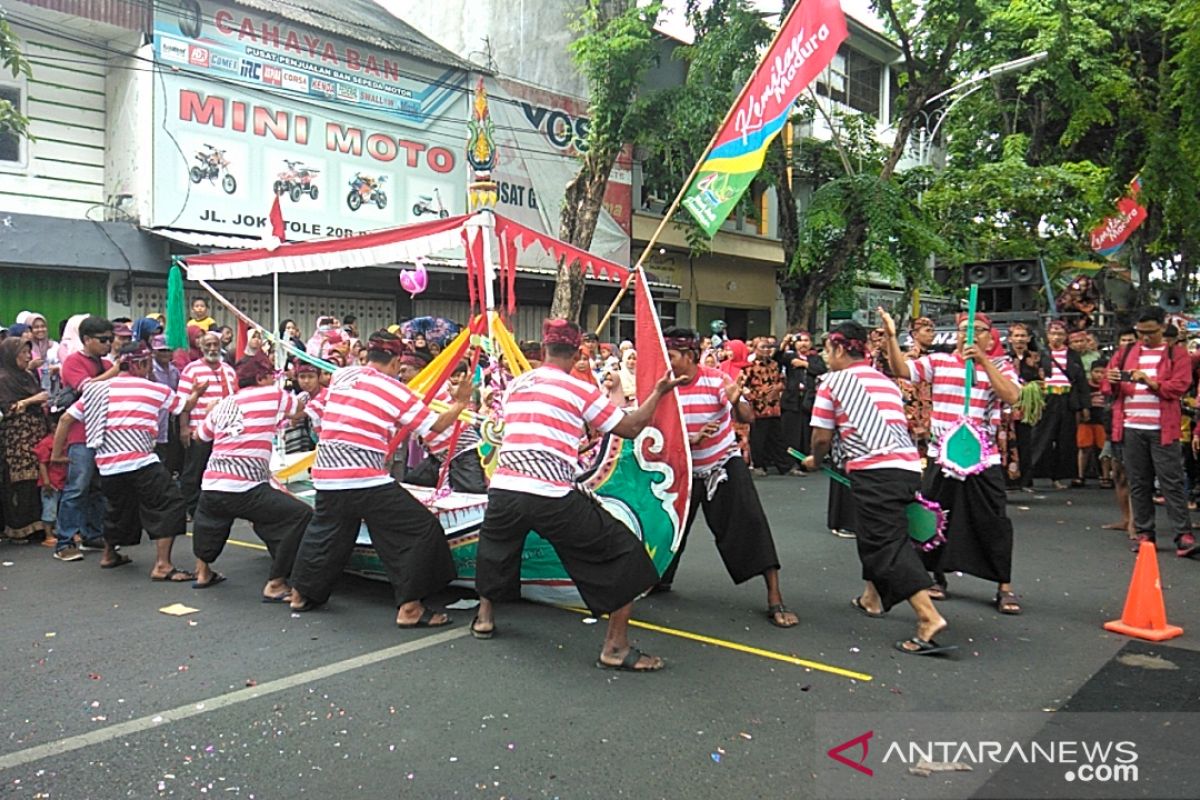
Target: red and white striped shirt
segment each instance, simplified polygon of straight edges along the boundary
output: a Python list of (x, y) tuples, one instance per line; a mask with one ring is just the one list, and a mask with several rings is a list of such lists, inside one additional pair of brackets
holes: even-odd
[(625, 412), (610, 402), (598, 386), (584, 382), (553, 366), (545, 365), (517, 377), (511, 384), (504, 397), (504, 435), (497, 468), (490, 484), (492, 488), (523, 492), (546, 497), (562, 497), (572, 490), (573, 477), (577, 472), (580, 444), (585, 432), (585, 423), (601, 433), (607, 433), (619, 424)]
[[(89, 423), (103, 427), (103, 443), (96, 449), (95, 460), (99, 474), (106, 476), (133, 471), (158, 462), (155, 447), (158, 431), (158, 413), (162, 408), (175, 415), (181, 414), (190, 397), (174, 393), (169, 387), (141, 378), (123, 374), (107, 382), (91, 382), (79, 399), (64, 412), (91, 428)], [(88, 402), (97, 402), (97, 407), (89, 407)]]
[[(956, 353), (934, 353), (908, 362), (910, 382), (930, 382), (933, 406), (931, 416), (932, 439), (928, 452), (931, 457), (937, 457), (941, 439), (959, 422), (964, 412), (965, 361)], [(981, 424), (994, 442), (996, 428), (1000, 423), (1004, 404), (994, 392), (989, 377), (983, 368), (976, 364), (970, 402), (970, 418)], [(1010, 359), (1003, 356), (992, 360), (1003, 376), (1016, 383), (1018, 377)], [(988, 466), (1001, 464), (999, 452), (994, 448)]]
[[(1124, 398), (1124, 427), (1146, 430), (1161, 430), (1161, 398), (1154, 394), (1144, 382), (1133, 383), (1133, 394)], [(1150, 378), (1159, 383), (1159, 368), (1166, 353), (1166, 344), (1156, 348), (1149, 348), (1143, 345), (1136, 369), (1143, 371)]]
[(275, 385), (248, 387), (221, 401), (208, 412), (196, 433), (199, 439), (213, 442), (213, 449), (202, 479), (201, 490), (231, 492), (246, 492), (268, 480), (274, 435), (282, 421), (295, 414), (298, 404), (296, 396)]
[(428, 434), (437, 420), (437, 416), (425, 406), (420, 398), (403, 384), (368, 365), (342, 368), (334, 373), (325, 399), (316, 458), (312, 471), (313, 485), (318, 490), (357, 489), (389, 484), (394, 480), (386, 468), (385, 461), (389, 445), (399, 432), (403, 436)]
[(811, 419), (812, 427), (836, 431), (841, 451), (846, 455), (841, 466), (847, 472), (874, 469), (897, 469), (921, 472), (920, 455), (909, 435), (902, 396), (897, 385), (866, 361), (825, 375), (817, 391)]
[[(440, 455), (448, 451), (455, 432), (456, 425), (452, 424), (439, 433), (432, 433), (422, 438), (425, 449), (431, 455)], [(467, 450), (477, 447), (480, 440), (479, 432), (469, 422), (459, 427), (458, 438), (455, 444), (454, 458)], [(449, 405), (454, 401), (448, 388), (444, 388), (437, 395), (435, 399)]]
[(208, 408), (221, 400), (234, 394), (237, 389), (237, 378), (234, 369), (222, 361), (212, 365), (202, 358), (190, 362), (181, 370), (177, 389), (177, 393), (186, 401), (194, 386), (199, 383), (207, 381), (207, 387), (189, 416), (189, 427), (194, 434), (207, 413)]
[(732, 417), (733, 408), (728, 399), (727, 389), (734, 383), (727, 374), (715, 368), (700, 366), (692, 381), (677, 388), (678, 398), (689, 438), (698, 434), (703, 427), (711, 422), (718, 422), (718, 429), (714, 434), (692, 445), (693, 474), (703, 474), (720, 465), (738, 452)]
[(1049, 387), (1071, 389), (1071, 382), (1065, 371), (1068, 364), (1070, 351), (1067, 347), (1060, 350), (1049, 350), (1049, 357), (1052, 365), (1050, 371), (1045, 377), (1045, 385)]

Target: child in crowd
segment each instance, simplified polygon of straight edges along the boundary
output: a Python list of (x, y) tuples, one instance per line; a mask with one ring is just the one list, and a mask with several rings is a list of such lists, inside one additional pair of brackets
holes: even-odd
[(1082, 412), (1077, 428), (1078, 468), (1078, 479), (1075, 483), (1076, 487), (1085, 485), (1088, 468), (1094, 458), (1098, 463), (1101, 488), (1108, 488), (1112, 487), (1111, 476), (1111, 457), (1103, 458), (1106, 441), (1105, 427), (1104, 423), (1107, 401), (1101, 389), (1101, 385), (1108, 363), (1096, 360), (1089, 371), (1088, 383), (1090, 395), (1090, 404), (1088, 409)]
[(42, 507), (41, 517), (45, 531), (43, 546), (54, 547), (56, 543), (56, 535), (55, 531), (60, 495), (65, 486), (67, 475), (67, 463), (51, 462), (54, 436), (52, 433), (45, 436), (34, 448), (34, 454), (38, 461), (39, 474), (38, 485), (41, 491)]

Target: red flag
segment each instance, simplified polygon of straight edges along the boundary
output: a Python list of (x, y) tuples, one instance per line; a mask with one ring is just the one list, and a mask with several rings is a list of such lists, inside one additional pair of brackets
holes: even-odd
[(285, 225), (281, 210), (279, 195), (276, 193), (269, 215), (272, 235), (278, 239), (281, 243), (285, 241)]
[[(665, 485), (654, 491), (661, 496), (670, 496), (677, 528), (671, 552), (679, 546), (691, 501), (692, 469), (691, 452), (677, 392), (673, 391), (660, 399), (651, 423), (639, 438), (638, 460), (648, 468), (664, 475)], [(635, 341), (637, 353), (636, 382), (639, 402), (644, 401), (669, 368), (669, 360), (656, 311), (653, 304), (644, 271), (639, 269), (629, 278), (635, 281)], [(658, 431), (658, 441), (646, 435)]]

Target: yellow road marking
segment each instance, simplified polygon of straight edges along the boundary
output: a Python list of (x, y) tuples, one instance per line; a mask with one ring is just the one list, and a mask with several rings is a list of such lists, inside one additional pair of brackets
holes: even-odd
[[(871, 675), (801, 658), (794, 656), (695, 633), (631, 619), (629, 625), (635, 627), (715, 646), (811, 669), (865, 682), (873, 680)], [(566, 606), (560, 608), (590, 616), (590, 612), (585, 609)]]
[[(631, 619), (629, 624), (634, 627), (714, 646), (831, 674), (850, 679), (867, 682), (873, 680), (872, 675), (765, 649), (682, 630)], [(260, 543), (242, 541), (230, 538), (227, 543), (238, 546), (263, 551), (267, 550), (266, 546)], [(586, 615), (591, 615), (588, 610), (561, 605), (563, 609)]]

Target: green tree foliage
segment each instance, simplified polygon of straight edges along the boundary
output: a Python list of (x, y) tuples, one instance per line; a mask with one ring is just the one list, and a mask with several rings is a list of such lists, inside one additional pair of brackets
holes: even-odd
[[(14, 78), (22, 76), (28, 77), (32, 75), (30, 64), (24, 57), (19, 47), (20, 41), (9, 25), (2, 8), (0, 8), (0, 67)], [(6, 100), (0, 99), (0, 132), (14, 132), (19, 135), (28, 135), (29, 120), (24, 116)]]
[[(577, 37), (570, 46), (572, 58), (588, 82), (590, 127), (588, 132), (586, 152), (580, 157), (580, 170), (565, 189), (559, 224), (559, 238), (583, 249), (590, 247), (602, 205), (609, 174), (622, 149), (633, 137), (630, 125), (631, 111), (641, 81), (655, 54), (655, 37), (653, 26), (660, 9), (657, 0), (641, 7), (635, 0), (588, 0), (576, 23)], [(554, 317), (578, 320), (582, 306), (584, 283), (581, 269), (574, 263), (561, 263), (559, 267), (551, 313)]]

